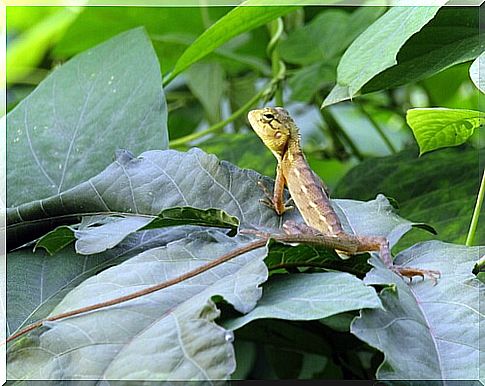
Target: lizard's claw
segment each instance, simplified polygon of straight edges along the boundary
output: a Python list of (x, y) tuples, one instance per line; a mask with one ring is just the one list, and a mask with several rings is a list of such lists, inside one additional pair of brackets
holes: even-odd
[[(274, 210), (278, 213), (275, 202), (274, 201), (270, 192), (267, 187), (262, 181), (258, 181), (257, 183), (259, 187), (263, 192), (265, 196), (265, 198), (259, 200), (262, 204)], [(286, 205), (293, 201), (291, 197), (290, 199), (286, 201), (280, 214), (280, 215), (289, 210), (293, 209), (295, 208), (291, 205)]]
[(433, 282), (435, 286), (438, 282), (438, 278), (441, 278), (441, 272), (434, 270), (428, 270), (410, 267), (393, 266), (391, 269), (400, 276), (409, 278), (410, 283), (412, 282), (412, 278), (416, 276), (420, 276), (424, 280), (428, 276)]

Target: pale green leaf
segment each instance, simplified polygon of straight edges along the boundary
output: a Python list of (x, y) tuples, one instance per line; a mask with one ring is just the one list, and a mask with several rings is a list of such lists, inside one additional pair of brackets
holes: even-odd
[(440, 148), (459, 145), (464, 143), (474, 132), (478, 128), (485, 124), (485, 113), (477, 111), (460, 109), (432, 108), (416, 108), (407, 111), (406, 119), (408, 124), (412, 129), (419, 146), (421, 154)]
[(233, 330), (237, 329), (254, 320), (264, 318), (271, 318), (291, 320), (313, 320), (323, 318), (346, 311), (367, 308), (380, 308), (381, 304), (374, 289), (366, 285), (354, 276), (343, 272), (326, 272), (322, 273), (289, 275), (274, 278), (263, 285), (263, 296), (254, 309), (245, 315), (224, 322), (224, 327)]
[(473, 82), (478, 89), (483, 93), (485, 93), (485, 53), (483, 53), (478, 57), (477, 57), (470, 67), (470, 76)]
[(342, 58), (337, 70), (338, 84), (347, 86), (352, 97), (368, 81), (375, 75), (397, 63), (396, 56), (403, 44), (433, 18), (438, 11), (440, 7), (396, 7), (390, 9), (358, 37), (351, 45)]

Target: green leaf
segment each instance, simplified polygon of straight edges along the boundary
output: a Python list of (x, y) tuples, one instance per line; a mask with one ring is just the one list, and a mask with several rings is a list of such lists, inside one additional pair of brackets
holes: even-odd
[(263, 296), (254, 309), (243, 316), (225, 321), (224, 326), (229, 329), (235, 330), (254, 320), (264, 318), (295, 320), (312, 320), (319, 319), (350, 310), (366, 308), (380, 308), (381, 304), (373, 288), (365, 285), (358, 279), (352, 275), (341, 272), (326, 272), (321, 273), (290, 275), (284, 275), (280, 277), (275, 277), (263, 285)]
[[(9, 43), (6, 57), (7, 83), (14, 83), (22, 79), (37, 67), (38, 67), (49, 49), (59, 38), (68, 27), (73, 23), (77, 16), (80, 9), (76, 7), (63, 7), (47, 15), (42, 19), (36, 23), (32, 24), (19, 36)], [(23, 15), (17, 15), (17, 19), (32, 16), (28, 13)], [(2, 74), (2, 79), (5, 79), (5, 74)]]
[(397, 64), (378, 75), (362, 88), (363, 94), (421, 80), (457, 64), (473, 60), (485, 50), (484, 35), (480, 28), (479, 13), (476, 7), (443, 7), (434, 18), (418, 33), (410, 38), (401, 49), (397, 57)]
[(69, 226), (62, 225), (58, 227), (54, 230), (48, 233), (39, 239), (35, 244), (34, 251), (39, 248), (43, 248), (49, 255), (53, 255), (62, 249), (76, 240), (75, 234), (73, 229)]
[(306, 65), (327, 60), (335, 56), (342, 48), (342, 44), (346, 37), (348, 22), (350, 17), (348, 13), (342, 10), (335, 9), (321, 12), (309, 23), (300, 28), (293, 31), (279, 46), (279, 51), (282, 58), (287, 62), (295, 64)]
[(57, 69), (45, 80), (7, 116), (7, 151), (8, 207), (57, 194), (74, 186), (104, 169), (110, 162), (109, 155), (119, 148), (128, 148), (137, 152), (152, 148), (165, 148), (168, 143), (166, 123), (166, 105), (161, 83), (159, 64), (147, 36), (141, 28), (121, 34), (109, 41), (79, 55)]
[[(186, 153), (171, 150), (146, 152), (136, 157), (127, 152), (119, 152), (116, 161), (98, 175), (65, 192), (47, 199), (25, 204), (17, 208), (8, 210), (7, 220), (8, 226), (8, 243), (10, 248), (21, 245), (46, 233), (56, 226), (76, 223), (81, 215), (89, 216), (94, 213), (126, 216), (141, 215), (153, 217), (165, 209), (176, 207), (192, 207), (205, 210), (211, 208), (221, 209), (239, 219), (242, 227), (267, 227), (278, 230), (283, 220), (290, 219), (302, 222), (301, 218), (296, 211), (289, 212), (282, 217), (277, 216), (273, 210), (261, 204), (259, 200), (265, 196), (256, 184), (263, 177), (251, 170), (241, 170), (226, 162), (222, 161), (195, 148)], [(262, 181), (270, 186), (270, 180)]]
[[(196, 380), (226, 379), (235, 369), (234, 352), (232, 346), (232, 333), (215, 324), (214, 320), (219, 314), (211, 297), (221, 295), (240, 312), (247, 312), (254, 307), (261, 294), (260, 283), (267, 279), (267, 270), (263, 262), (267, 248), (260, 248), (233, 259), (230, 264), (221, 265), (190, 280), (117, 306), (48, 324), (26, 345), (13, 345), (9, 350), (8, 377), (16, 379), (72, 379), (81, 373), (94, 379), (166, 380), (189, 379)], [(124, 295), (178, 276), (189, 267), (193, 269), (229, 251), (248, 243), (248, 237), (230, 238), (217, 231), (209, 232), (203, 231), (186, 239), (171, 243), (164, 247), (149, 250), (86, 281), (68, 294), (54, 310), (55, 314)], [(141, 352), (145, 356), (143, 361), (137, 360)]]
[(226, 228), (230, 228), (233, 236), (239, 225), (239, 221), (237, 217), (228, 215), (225, 211), (216, 209), (209, 209), (205, 210), (189, 207), (177, 207), (164, 210), (159, 213), (156, 218), (146, 225), (141, 230), (151, 229), (181, 225), (193, 225)]
[(331, 85), (335, 80), (336, 74), (335, 67), (328, 63), (317, 63), (305, 66), (295, 72), (291, 78), (290, 78), (288, 83), (292, 91), (291, 97), (294, 100), (305, 102), (310, 102), (316, 93), (325, 86)]
[(476, 58), (470, 67), (470, 77), (477, 88), (483, 93), (485, 93), (485, 78), (482, 74), (485, 74), (485, 53), (483, 53)]
[(185, 51), (178, 60), (169, 76), (165, 80), (165, 84), (169, 83), (170, 81), (193, 64), (207, 55), (234, 37), (243, 33), (251, 30), (288, 13), (298, 8), (289, 6), (285, 7), (278, 6), (264, 7), (257, 7), (261, 4), (261, 0), (247, 0), (232, 10), (226, 15), (220, 19), (208, 29), (190, 46)]
[[(365, 83), (359, 82), (361, 93), (367, 93), (383, 89), (394, 87), (428, 77), (456, 64), (472, 60), (482, 53), (485, 48), (483, 37), (480, 33), (478, 11), (472, 7), (445, 7), (440, 9), (436, 16), (417, 33), (413, 35), (402, 35), (401, 46), (397, 47), (392, 51), (385, 50), (391, 67), (379, 68), (367, 68), (361, 72), (365, 75)], [(390, 12), (397, 13), (416, 12), (431, 13), (433, 7), (414, 7), (419, 9), (415, 11), (401, 7), (394, 7), (360, 36), (346, 52), (339, 66), (345, 66), (345, 74), (362, 69), (361, 65), (356, 64), (367, 58), (367, 54), (371, 52), (374, 57), (374, 61), (378, 62), (382, 56), (382, 44), (375, 40), (386, 39), (392, 32), (386, 35), (380, 34), (380, 29), (374, 31), (376, 35), (372, 37), (368, 32)], [(355, 81), (349, 77), (344, 79), (339, 71), (336, 85), (323, 104), (325, 106), (350, 98), (358, 93), (359, 88), (355, 87), (350, 90)], [(362, 51), (351, 49), (361, 40), (364, 45), (364, 37), (367, 42), (374, 42), (373, 51)], [(418, 21), (418, 18), (403, 24), (403, 28)], [(383, 32), (388, 26), (382, 25)], [(397, 25), (393, 31), (399, 31)], [(422, 23), (427, 21), (421, 18)]]
[[(420, 241), (432, 238), (464, 244), (480, 183), (479, 176), (485, 165), (485, 150), (450, 148), (418, 157), (415, 150), (407, 150), (392, 156), (366, 160), (350, 171), (340, 182), (333, 193), (337, 197), (351, 197), (361, 200), (368, 200), (380, 192), (396, 200), (399, 206), (399, 215), (417, 222), (425, 222), (437, 229), (438, 235), (434, 236), (424, 232), (411, 232), (405, 235), (398, 245), (401, 248), (410, 246)], [(484, 223), (479, 222), (475, 240), (479, 244), (485, 244)], [(485, 213), (484, 207), (481, 213)]]
[(389, 10), (361, 34), (350, 46), (344, 54), (337, 69), (337, 85), (324, 102), (323, 106), (337, 102), (332, 97), (340, 89), (351, 99), (371, 78), (397, 63), (396, 57), (400, 49), (406, 41), (432, 19), (438, 11), (440, 7), (394, 7)]
[(407, 110), (406, 121), (412, 130), (420, 148), (420, 155), (439, 148), (459, 145), (464, 143), (474, 132), (478, 128), (485, 124), (485, 113), (477, 111), (460, 109), (432, 108), (419, 108)]
[(225, 74), (224, 70), (220, 64), (212, 61), (213, 62), (207, 62), (197, 63), (188, 70), (187, 77), (187, 84), (191, 91), (197, 98), (204, 108), (206, 112), (209, 123), (214, 124), (221, 120), (221, 103), (224, 91), (224, 82)]
[(440, 269), (442, 276), (436, 286), (429, 280), (422, 281), (409, 285), (401, 278), (384, 267), (379, 259), (372, 259), (372, 263), (375, 267), (365, 279), (366, 284), (393, 285), (379, 294), (385, 309), (375, 309), (363, 310), (360, 317), (352, 323), (351, 332), (361, 339), (384, 353), (385, 360), (378, 369), (377, 379), (430, 379), (449, 380), (454, 379), (478, 380), (481, 354), (479, 328), (484, 319), (479, 310), (480, 297), (484, 288), (474, 276), (471, 271), (479, 255), (479, 248), (454, 245), (434, 241), (420, 244), (399, 254), (396, 259), (397, 264), (428, 269)]

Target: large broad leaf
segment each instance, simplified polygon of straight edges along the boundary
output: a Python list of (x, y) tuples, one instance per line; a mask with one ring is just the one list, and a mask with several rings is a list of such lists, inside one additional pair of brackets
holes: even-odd
[(101, 254), (82, 256), (77, 255), (73, 248), (66, 248), (51, 256), (40, 249), (33, 253), (31, 249), (24, 248), (8, 254), (7, 283), (8, 314), (7, 319), (7, 331), (9, 335), (28, 324), (46, 317), (63, 298), (71, 290), (88, 278), (111, 266), (116, 265), (148, 249), (165, 245), (169, 242), (186, 237), (195, 230), (185, 227), (177, 227), (169, 229), (144, 231), (127, 237), (117, 246)]
[[(10, 348), (8, 369), (10, 378), (31, 379), (80, 379), (198, 380), (225, 379), (235, 370), (235, 362), (232, 344), (232, 334), (214, 323), (219, 313), (211, 299), (215, 295), (222, 296), (241, 312), (247, 312), (253, 308), (261, 294), (260, 284), (267, 279), (267, 270), (263, 262), (267, 248), (259, 248), (191, 279), (139, 299), (95, 312), (49, 324), (41, 331)], [(203, 265), (224, 253), (248, 243), (248, 237), (230, 238), (219, 232), (208, 232), (204, 231), (187, 239), (149, 250), (88, 280), (69, 293), (54, 310), (55, 314), (124, 295), (179, 276), (181, 272)]]
[[(389, 51), (385, 50), (386, 66), (382, 66), (381, 62), (383, 45), (387, 43), (389, 36), (396, 36), (392, 31), (387, 34), (381, 34), (394, 20), (374, 31), (375, 37), (367, 33), (391, 12), (398, 16), (402, 16), (407, 12), (413, 12), (410, 8), (394, 7), (360, 36), (346, 52), (339, 65), (342, 69), (337, 78), (337, 84), (324, 102), (324, 106), (350, 98), (358, 92), (365, 93), (393, 87), (430, 76), (455, 64), (471, 60), (477, 57), (485, 48), (479, 29), (478, 9), (471, 7), (456, 8), (452, 7), (440, 9), (435, 18), (427, 24), (425, 18), (414, 18), (407, 21), (401, 20), (403, 24), (402, 29), (406, 25), (418, 27), (420, 20), (426, 24), (421, 30), (413, 36), (405, 33), (392, 42), (399, 44)], [(368, 51), (364, 51), (351, 49), (361, 38), (368, 42), (374, 42), (375, 46)], [(431, 15), (433, 7), (417, 7), (416, 12)], [(371, 51), (375, 58), (368, 63), (373, 63), (372, 67), (363, 68), (365, 60), (371, 57)], [(350, 75), (357, 67), (363, 75), (353, 79)], [(395, 26), (394, 32), (401, 29)]]
[[(418, 157), (417, 151), (408, 150), (392, 156), (365, 161), (353, 169), (341, 180), (334, 193), (338, 197), (351, 197), (363, 200), (370, 199), (380, 192), (397, 200), (400, 215), (413, 221), (424, 222), (434, 227), (438, 233), (437, 238), (444, 241), (464, 243), (467, 233), (479, 185), (480, 173), (484, 166), (485, 152), (481, 150), (457, 148), (459, 149), (448, 149)], [(413, 232), (404, 236), (399, 247), (414, 245), (418, 241), (431, 238), (430, 234), (423, 232)], [(476, 243), (485, 244), (485, 235), (483, 224), (479, 224), (476, 235)], [(481, 211), (485, 213), (485, 207)]]
[(208, 29), (181, 55), (170, 74), (165, 81), (167, 83), (196, 62), (212, 52), (226, 42), (236, 36), (260, 26), (270, 21), (286, 14), (298, 8), (288, 6), (284, 7), (275, 6), (267, 7), (257, 7), (263, 2), (260, 0), (247, 0), (231, 11)]
[(375, 267), (365, 279), (366, 284), (394, 285), (383, 290), (380, 295), (384, 309), (363, 310), (360, 317), (352, 325), (351, 330), (356, 336), (382, 351), (385, 356), (385, 360), (378, 370), (377, 379), (400, 379), (479, 380), (479, 369), (483, 364), (479, 331), (485, 319), (480, 311), (480, 299), (485, 288), (471, 272), (480, 255), (478, 246), (473, 248), (443, 243), (434, 241), (420, 244), (401, 253), (396, 260), (396, 264), (440, 270), (443, 275), (436, 286), (430, 280), (408, 285), (399, 277), (384, 267), (379, 260), (373, 258), (372, 263)]
[(421, 108), (417, 109), (411, 109), (407, 111), (406, 119), (408, 124), (412, 130), (420, 148), (420, 154), (440, 148), (460, 145), (464, 143), (474, 132), (478, 128), (485, 124), (485, 113), (477, 111), (460, 109), (430, 108)]
[(377, 74), (397, 63), (397, 54), (406, 41), (432, 19), (440, 7), (394, 7), (389, 10), (361, 34), (350, 46), (344, 54), (337, 69), (337, 85), (325, 101), (324, 106), (336, 102), (335, 95), (346, 95), (345, 99), (351, 98), (371, 79)]
[(373, 288), (365, 286), (362, 281), (349, 274), (341, 272), (327, 272), (311, 274), (285, 275), (274, 278), (263, 286), (263, 297), (252, 311), (241, 317), (225, 321), (224, 326), (229, 329), (235, 330), (256, 319), (269, 318), (292, 320), (313, 320), (323, 318), (346, 311), (367, 308), (380, 308), (381, 304)]
[(57, 194), (74, 186), (99, 172), (108, 165), (110, 160), (107, 156), (119, 148), (128, 148), (137, 152), (153, 148), (165, 148), (168, 143), (166, 124), (166, 104), (162, 89), (159, 65), (150, 42), (141, 28), (120, 35), (100, 45), (77, 56), (56, 70), (45, 80), (7, 116), (7, 150), (8, 206), (17, 206), (22, 203)]

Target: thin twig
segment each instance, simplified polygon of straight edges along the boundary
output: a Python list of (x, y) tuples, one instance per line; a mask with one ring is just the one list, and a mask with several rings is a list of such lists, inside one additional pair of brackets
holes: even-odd
[(245, 104), (226, 119), (213, 125), (205, 130), (193, 133), (177, 139), (170, 141), (169, 145), (171, 148), (179, 146), (184, 145), (189, 142), (202, 137), (208, 134), (216, 132), (223, 128), (228, 124), (235, 120), (240, 116), (246, 112), (251, 107), (256, 104), (266, 91), (266, 87), (261, 90), (255, 95)]
[(388, 148), (392, 154), (396, 154), (397, 150), (388, 137), (387, 137), (382, 129), (372, 116), (372, 115), (368, 113), (362, 105), (358, 104), (357, 105), (359, 110), (369, 121), (377, 132)]
[(485, 169), (484, 169), (480, 186), (476, 201), (476, 202), (469, 229), (465, 244), (467, 246), (472, 246), (478, 223), (480, 213), (485, 193)]

